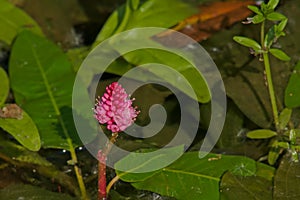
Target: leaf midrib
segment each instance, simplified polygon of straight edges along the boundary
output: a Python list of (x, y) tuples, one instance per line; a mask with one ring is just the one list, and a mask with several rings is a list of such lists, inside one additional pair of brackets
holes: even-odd
[[(34, 48), (31, 47), (32, 53), (33, 51), (34, 58), (41, 74), (42, 74), (42, 78), (44, 83), (46, 87), (47, 93), (50, 99), (52, 105), (58, 118), (59, 123), (60, 123), (63, 130), (63, 132), (66, 138), (70, 149), (74, 149), (73, 148), (72, 140), (71, 140), (65, 124), (63, 120), (62, 119), (61, 114), (58, 107), (49, 83), (44, 70), (40, 61), (38, 57), (37, 53)], [(29, 41), (28, 41), (29, 43), (31, 42)]]
[(221, 179), (212, 176), (201, 174), (191, 172), (179, 170), (167, 168), (165, 168), (161, 170), (163, 171), (177, 174), (181, 174), (193, 176), (207, 179), (212, 180), (219, 182), (220, 180)]

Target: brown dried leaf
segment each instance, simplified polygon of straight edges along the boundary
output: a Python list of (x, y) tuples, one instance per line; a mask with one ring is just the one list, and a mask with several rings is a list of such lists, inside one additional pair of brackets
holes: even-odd
[[(252, 5), (256, 2), (252, 0), (241, 1), (233, 0), (235, 1), (216, 2), (208, 4), (202, 5), (199, 7), (200, 13), (192, 16), (186, 19), (178, 24), (172, 30), (164, 32), (156, 36), (154, 39), (167, 46), (170, 46), (171, 41), (168, 38), (172, 37), (173, 30), (178, 31), (185, 34), (189, 36), (198, 42), (205, 40), (211, 36), (214, 33), (222, 29), (230, 26), (235, 23), (244, 19), (250, 15), (251, 11), (247, 7), (248, 5)], [(185, 41), (181, 41), (180, 45), (177, 42), (178, 48), (187, 45)]]
[(18, 105), (14, 104), (7, 104), (6, 106), (1, 109), (0, 110), (0, 118), (10, 118), (21, 119), (23, 118), (22, 111), (22, 110)]

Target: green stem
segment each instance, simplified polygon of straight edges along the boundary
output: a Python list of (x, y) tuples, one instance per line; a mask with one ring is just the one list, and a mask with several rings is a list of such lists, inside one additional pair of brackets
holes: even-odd
[(80, 168), (77, 166), (77, 162), (78, 162), (75, 150), (73, 147), (72, 141), (68, 138), (67, 140), (70, 147), (70, 152), (72, 161), (74, 164), (74, 169), (77, 180), (79, 187), (79, 188), (81, 192), (81, 199), (84, 200), (89, 200), (88, 196), (87, 195), (86, 190), (83, 179)]
[(271, 70), (270, 66), (268, 50), (266, 46), (265, 48), (264, 42), (265, 43), (264, 31), (265, 27), (265, 21), (263, 21), (261, 27), (261, 44), (263, 52), (263, 57), (265, 69), (267, 82), (269, 94), (270, 97), (273, 114), (275, 126), (277, 131), (279, 130), (279, 126), (278, 111), (276, 100), (275, 93), (273, 85)]
[(266, 75), (268, 88), (271, 102), (273, 114), (275, 124), (276, 128), (276, 130), (279, 130), (278, 125), (279, 127), (278, 112), (277, 105), (275, 95), (272, 79), (271, 71), (270, 66), (268, 52), (264, 53), (263, 52), (263, 57), (265, 68)]

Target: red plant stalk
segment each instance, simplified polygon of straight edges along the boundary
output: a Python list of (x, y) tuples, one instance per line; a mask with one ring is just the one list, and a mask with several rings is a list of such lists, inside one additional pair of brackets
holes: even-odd
[(98, 192), (98, 200), (106, 200), (106, 166), (106, 161), (107, 157), (100, 149), (97, 156), (98, 158)]
[(100, 124), (107, 124), (107, 129), (112, 131), (112, 137), (107, 143), (103, 151), (99, 150), (97, 157), (98, 161), (98, 200), (107, 200), (106, 185), (106, 163), (107, 157), (112, 147), (115, 142), (119, 132), (123, 131), (135, 121), (137, 116), (140, 112), (136, 110), (136, 107), (131, 106), (134, 99), (130, 99), (122, 86), (118, 82), (114, 82), (106, 87), (106, 91), (102, 97), (98, 97), (95, 105), (94, 112), (94, 116)]

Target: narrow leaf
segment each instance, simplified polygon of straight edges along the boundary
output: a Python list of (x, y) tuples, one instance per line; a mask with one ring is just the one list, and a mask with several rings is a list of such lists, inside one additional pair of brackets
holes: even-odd
[(277, 6), (279, 2), (279, 0), (270, 0), (267, 5), (270, 9), (275, 9)]
[(16, 101), (32, 118), (38, 127), (41, 137), (43, 147), (62, 148), (69, 149), (71, 144), (67, 141), (73, 141), (75, 146), (80, 145), (80, 141), (77, 135), (73, 124), (71, 102), (72, 89), (75, 75), (67, 58), (61, 50), (53, 44), (45, 39), (38, 36), (28, 31), (23, 31), (17, 38), (12, 49), (9, 65), (11, 84), (15, 97)]
[(273, 12), (267, 15), (267, 19), (273, 21), (278, 21), (286, 19), (286, 18), (287, 17), (282, 14), (277, 12)]
[(10, 134), (22, 145), (30, 150), (34, 151), (38, 151), (41, 147), (41, 143), (39, 133), (37, 128), (35, 124), (27, 113), (23, 111), (23, 115), (22, 119), (2, 118), (0, 118), (0, 127), (6, 131)]
[(263, 14), (257, 6), (255, 6), (249, 5), (248, 8), (249, 9), (255, 13), (259, 15), (263, 15)]
[(277, 135), (277, 133), (273, 131), (266, 129), (261, 129), (257, 130), (251, 131), (247, 133), (247, 137), (253, 139), (265, 139), (273, 137)]
[(288, 108), (292, 108), (299, 107), (300, 105), (300, 67), (300, 62), (298, 62), (293, 71), (289, 80), (288, 85), (285, 91), (285, 104)]
[(8, 96), (9, 92), (9, 80), (7, 75), (4, 69), (0, 66), (0, 78), (1, 82), (0, 87), (0, 107), (4, 104)]
[(268, 154), (268, 162), (270, 165), (274, 165), (276, 162), (281, 152), (282, 151), (280, 151), (282, 147), (281, 147), (277, 144), (280, 143), (276, 140), (272, 143), (271, 148)]
[(280, 129), (284, 129), (287, 125), (290, 120), (292, 112), (292, 110), (288, 108), (286, 108), (280, 113), (279, 118), (279, 127)]
[(289, 61), (291, 59), (286, 53), (279, 49), (271, 49), (269, 50), (272, 55), (277, 58), (283, 61)]
[(279, 33), (278, 34), (283, 31), (286, 26), (288, 19), (287, 18), (283, 20), (277, 25), (277, 30), (275, 31)]
[(252, 22), (255, 24), (257, 24), (263, 22), (265, 19), (266, 18), (262, 15), (256, 15), (252, 18)]
[(236, 36), (232, 39), (235, 39), (233, 40), (240, 44), (247, 47), (252, 48), (256, 51), (260, 50), (261, 48), (261, 47), (255, 40), (245, 37), (240, 36)]

